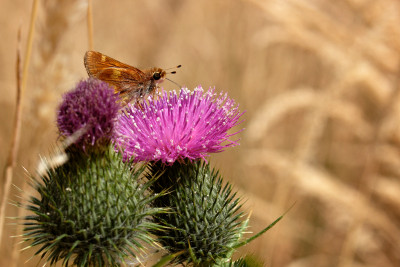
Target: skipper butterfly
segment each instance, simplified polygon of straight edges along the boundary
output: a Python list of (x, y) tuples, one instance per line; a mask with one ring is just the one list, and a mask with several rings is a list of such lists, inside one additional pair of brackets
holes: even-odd
[[(111, 85), (115, 88), (115, 92), (118, 93), (122, 101), (126, 104), (134, 100), (138, 102), (149, 94), (154, 94), (157, 88), (159, 83), (165, 79), (167, 74), (173, 74), (177, 72), (173, 71), (168, 73), (163, 69), (155, 67), (143, 70), (134, 67), (116, 60), (99, 52), (93, 51), (87, 51), (84, 57), (84, 62), (88, 75), (91, 77), (99, 79)], [(181, 68), (180, 64), (175, 68)]]

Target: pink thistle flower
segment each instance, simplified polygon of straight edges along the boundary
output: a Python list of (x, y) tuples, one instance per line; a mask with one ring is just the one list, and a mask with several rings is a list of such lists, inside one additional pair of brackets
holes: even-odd
[(239, 111), (238, 106), (233, 99), (222, 93), (217, 95), (212, 88), (205, 92), (200, 86), (191, 91), (182, 87), (179, 93), (175, 91), (170, 92), (162, 91), (157, 99), (148, 98), (148, 102), (143, 102), (140, 107), (129, 104), (124, 112), (119, 115), (115, 129), (116, 134), (114, 140), (116, 146), (122, 153), (125, 160), (132, 158), (136, 161), (161, 161), (165, 164), (171, 165), (176, 161), (182, 161), (186, 159), (192, 160), (206, 157), (210, 153), (222, 152), (225, 148), (238, 145), (238, 140), (232, 141), (230, 137), (238, 133), (228, 134), (228, 130), (240, 123), (239, 118), (244, 114)]

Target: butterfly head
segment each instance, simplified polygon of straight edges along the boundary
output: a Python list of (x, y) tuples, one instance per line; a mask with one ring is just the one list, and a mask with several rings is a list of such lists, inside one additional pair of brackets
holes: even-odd
[(182, 66), (180, 65), (177, 66), (173, 68), (170, 68), (165, 70), (160, 68), (155, 67), (150, 69), (149, 72), (151, 75), (151, 77), (154, 81), (161, 82), (165, 79), (167, 74), (174, 74), (177, 72), (175, 71), (166, 72), (166, 70), (174, 69), (179, 68)]
[(153, 68), (151, 71), (152, 75), (152, 79), (158, 82), (164, 81), (163, 80), (165, 77), (167, 73), (166, 72), (166, 71), (160, 68)]

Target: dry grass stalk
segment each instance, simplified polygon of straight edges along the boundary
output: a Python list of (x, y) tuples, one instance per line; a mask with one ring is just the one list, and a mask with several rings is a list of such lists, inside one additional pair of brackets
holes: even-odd
[(89, 50), (93, 50), (94, 49), (93, 38), (93, 27), (92, 4), (92, 0), (88, 0), (87, 13), (87, 18), (88, 34), (89, 46)]
[[(10, 152), (5, 169), (5, 182), (3, 188), (3, 194), (0, 211), (0, 244), (2, 239), (2, 235), (4, 228), (4, 224), (6, 213), (6, 204), (9, 197), (11, 185), (13, 178), (13, 169), (15, 165), (20, 140), (21, 122), (24, 96), (28, 75), (28, 71), (27, 73), (31, 55), (34, 32), (34, 26), (37, 16), (38, 0), (33, 1), (31, 16), (30, 26), (24, 61), (21, 75), (21, 51), (20, 47), (21, 33), (19, 29), (18, 36), (16, 68), (17, 92), (16, 107), (16, 111), (14, 119), (13, 135), (10, 148)], [(12, 264), (16, 264), (15, 259), (17, 257), (16, 246), (12, 246), (13, 251), (12, 256)], [(13, 245), (15, 242), (11, 242)]]
[(29, 27), (28, 40), (26, 46), (25, 57), (23, 63), (22, 83), (21, 87), (21, 91), (22, 95), (25, 95), (25, 92), (28, 79), (28, 68), (30, 65), (30, 61), (32, 53), (33, 41), (33, 39), (35, 31), (35, 26), (37, 17), (37, 13), (39, 4), (39, 0), (34, 0), (32, 4), (32, 8)]
[(16, 100), (16, 110), (14, 118), (13, 133), (8, 156), (5, 168), (5, 181), (3, 185), (3, 192), (0, 204), (0, 242), (2, 239), (4, 227), (6, 206), (7, 205), (11, 186), (13, 178), (13, 170), (16, 164), (17, 154), (18, 150), (21, 131), (21, 117), (22, 113), (21, 94), (22, 93), (21, 86), (22, 75), (21, 66), (21, 28), (19, 28), (18, 35), (16, 58), (16, 80), (17, 84), (16, 89), (17, 89)]

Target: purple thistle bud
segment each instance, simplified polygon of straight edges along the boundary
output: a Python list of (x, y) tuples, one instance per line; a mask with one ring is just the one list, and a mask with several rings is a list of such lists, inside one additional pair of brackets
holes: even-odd
[(225, 148), (238, 145), (238, 140), (232, 141), (230, 137), (238, 133), (228, 134), (228, 130), (239, 124), (239, 119), (242, 115), (233, 99), (228, 98), (226, 93), (217, 95), (212, 88), (205, 92), (200, 86), (193, 91), (182, 88), (178, 94), (174, 91), (169, 92), (163, 91), (157, 99), (149, 98), (149, 102), (143, 102), (140, 106), (128, 105), (125, 112), (120, 113), (116, 125), (115, 145), (122, 153), (125, 160), (134, 157), (134, 161), (161, 161), (165, 164), (170, 165), (176, 161), (181, 161), (187, 158), (191, 160), (202, 158), (203, 160), (210, 153), (222, 152)]
[(83, 133), (75, 144), (81, 146), (85, 150), (86, 146), (90, 146), (99, 145), (110, 140), (113, 134), (114, 124), (119, 110), (121, 106), (117, 101), (119, 97), (114, 93), (114, 89), (104, 82), (93, 78), (89, 78), (78, 83), (75, 89), (64, 94), (63, 101), (59, 107), (57, 115), (57, 123), (60, 134), (65, 137), (70, 136), (83, 128)]

